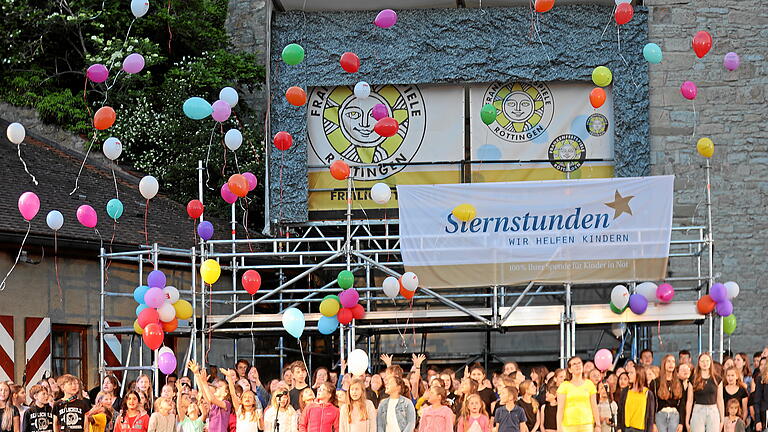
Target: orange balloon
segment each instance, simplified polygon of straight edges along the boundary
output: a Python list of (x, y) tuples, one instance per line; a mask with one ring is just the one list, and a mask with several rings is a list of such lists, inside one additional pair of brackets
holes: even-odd
[(554, 5), (554, 0), (536, 0), (535, 3), (535, 8), (536, 12), (546, 12), (552, 9)]
[(292, 105), (297, 106), (303, 106), (306, 102), (307, 98), (306, 93), (302, 88), (297, 86), (289, 87), (286, 93), (286, 98), (288, 102)]
[(401, 284), (400, 287), (400, 294), (407, 299), (410, 300), (414, 297), (416, 291), (411, 291), (407, 289)]
[(697, 305), (697, 309), (700, 314), (706, 315), (712, 312), (715, 308), (716, 304), (714, 300), (712, 299), (710, 295), (705, 295), (698, 300)]
[(161, 323), (163, 330), (165, 333), (169, 333), (175, 331), (178, 327), (178, 321), (175, 317), (172, 321), (168, 322), (163, 322)]
[(93, 121), (93, 126), (98, 130), (103, 130), (107, 129), (113, 125), (116, 119), (116, 114), (113, 108), (105, 106), (96, 111)]
[(349, 165), (345, 162), (341, 160), (336, 160), (331, 164), (330, 168), (330, 172), (333, 177), (338, 180), (344, 180), (348, 178), (350, 174), (350, 169)]
[(596, 109), (600, 107), (605, 103), (606, 99), (606, 94), (603, 88), (597, 88), (593, 89), (590, 93), (590, 101), (592, 106)]
[(231, 192), (237, 196), (242, 198), (246, 196), (248, 192), (248, 187), (249, 185), (246, 177), (240, 174), (233, 174), (228, 180), (227, 184)]

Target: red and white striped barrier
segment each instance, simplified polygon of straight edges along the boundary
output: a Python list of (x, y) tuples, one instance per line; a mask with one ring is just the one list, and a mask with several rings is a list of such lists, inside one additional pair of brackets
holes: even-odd
[[(104, 361), (107, 367), (117, 367), (122, 365), (122, 355), (121, 336), (114, 334), (104, 334)], [(122, 324), (119, 322), (105, 322), (105, 328), (118, 327)], [(111, 371), (118, 379), (122, 379), (122, 371)]]
[(26, 386), (27, 392), (34, 385), (43, 379), (44, 374), (51, 371), (51, 325), (50, 318), (43, 318), (27, 317), (25, 320), (25, 350), (26, 366), (25, 371), (27, 379)]
[(15, 380), (15, 374), (14, 365), (15, 359), (14, 336), (14, 321), (13, 316), (0, 315), (0, 381)]

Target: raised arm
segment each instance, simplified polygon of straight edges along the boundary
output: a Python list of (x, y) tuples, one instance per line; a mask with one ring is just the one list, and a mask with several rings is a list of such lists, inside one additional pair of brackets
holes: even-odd
[(226, 370), (224, 369), (219, 369), (225, 377), (229, 387), (230, 396), (232, 400), (233, 408), (236, 412), (240, 405), (240, 399), (237, 395), (235, 384), (237, 380), (237, 372), (231, 369)]
[(181, 382), (177, 380), (176, 384), (177, 392), (176, 404), (177, 414), (177, 418), (179, 423), (183, 421), (186, 415), (183, 405), (182, 398), (183, 400), (182, 393), (182, 386)]

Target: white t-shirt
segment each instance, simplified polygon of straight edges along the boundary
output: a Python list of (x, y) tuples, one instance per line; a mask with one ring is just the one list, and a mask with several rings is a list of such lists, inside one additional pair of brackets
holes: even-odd
[(392, 399), (390, 398), (388, 402), (387, 412), (387, 416), (386, 432), (402, 432), (400, 430), (396, 413), (396, 406), (399, 400), (400, 399)]

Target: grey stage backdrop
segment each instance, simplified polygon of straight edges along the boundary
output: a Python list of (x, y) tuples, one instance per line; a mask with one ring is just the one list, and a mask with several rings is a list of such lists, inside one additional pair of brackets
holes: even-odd
[[(297, 11), (276, 14), (272, 23), (271, 76), (272, 103), (270, 119), (272, 134), (285, 129), (293, 135), (294, 143), (291, 149), (282, 153), (270, 145), (270, 220), (290, 223), (308, 221), (307, 143), (305, 127), (306, 108), (290, 106), (283, 95), (289, 86), (319, 86), (352, 85), (361, 80), (375, 84), (476, 83), (504, 81), (515, 79), (535, 81), (590, 81), (592, 68), (607, 65), (613, 72), (616, 175), (621, 176), (641, 176), (650, 174), (647, 65), (642, 56), (642, 50), (647, 41), (647, 8), (637, 7), (633, 20), (620, 28), (620, 46), (611, 7), (594, 5), (559, 6), (539, 17), (541, 44), (532, 28), (532, 15), (528, 8), (409, 10), (398, 11), (399, 21), (391, 29), (381, 29), (371, 24), (377, 12), (339, 12), (305, 13)], [(301, 44), (307, 53), (304, 62), (294, 67), (281, 62), (282, 47), (293, 42)], [(344, 72), (339, 65), (339, 56), (346, 51), (355, 52), (361, 59), (360, 72), (352, 74)]]

